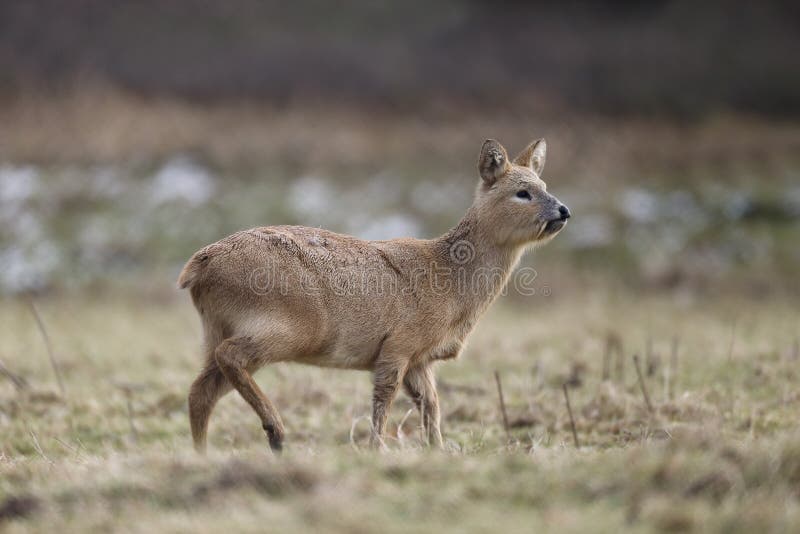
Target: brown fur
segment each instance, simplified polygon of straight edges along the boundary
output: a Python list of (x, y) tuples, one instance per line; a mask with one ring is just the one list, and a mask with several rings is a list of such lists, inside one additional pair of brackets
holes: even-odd
[[(544, 164), (546, 147), (543, 140), (531, 143), (512, 164), (500, 143), (490, 140), (483, 144), (478, 166), (481, 177), (473, 204), (458, 225), (440, 238), (425, 240), (406, 238), (383, 241), (366, 241), (320, 229), (292, 226), (263, 227), (238, 232), (200, 250), (189, 260), (179, 277), (178, 287), (189, 289), (202, 321), (205, 338), (205, 366), (189, 391), (189, 412), (195, 448), (205, 450), (208, 419), (218, 398), (235, 388), (259, 416), (273, 450), (280, 450), (286, 432), (278, 412), (251, 376), (268, 362), (293, 361), (314, 365), (373, 371), (374, 375), (372, 444), (382, 445), (388, 410), (401, 384), (419, 408), (429, 443), (441, 447), (440, 414), (432, 363), (457, 357), (478, 318), (501, 291), (527, 245), (548, 240), (564, 226), (568, 213), (537, 176)], [(522, 190), (528, 191), (530, 199), (516, 196)]]

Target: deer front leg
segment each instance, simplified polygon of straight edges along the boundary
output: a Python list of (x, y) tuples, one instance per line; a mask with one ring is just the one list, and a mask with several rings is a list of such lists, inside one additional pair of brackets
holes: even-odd
[(374, 373), (373, 408), (372, 423), (372, 433), (370, 443), (371, 447), (385, 449), (384, 434), (389, 410), (398, 390), (404, 373), (406, 362), (394, 360), (389, 358), (381, 358), (376, 363)]
[(406, 373), (403, 380), (404, 389), (414, 402), (419, 410), (428, 444), (439, 448), (443, 447), (443, 442), (440, 427), (440, 411), (434, 373), (431, 364), (409, 369)]

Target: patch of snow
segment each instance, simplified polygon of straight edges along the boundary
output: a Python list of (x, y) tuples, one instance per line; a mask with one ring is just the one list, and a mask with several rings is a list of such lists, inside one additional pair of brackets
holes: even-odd
[(298, 179), (293, 182), (290, 188), (288, 198), (289, 204), (294, 212), (301, 216), (310, 218), (316, 221), (321, 218), (325, 218), (325, 214), (330, 212), (336, 201), (335, 191), (327, 181), (315, 176), (306, 176)]
[(115, 167), (109, 166), (101, 166), (94, 169), (91, 175), (91, 180), (90, 185), (92, 194), (102, 198), (114, 198), (119, 197), (127, 192), (126, 184), (126, 180), (120, 172)]
[(635, 188), (624, 191), (621, 196), (619, 206), (620, 211), (628, 218), (635, 222), (642, 223), (649, 223), (655, 221), (658, 216), (658, 209), (659, 205), (658, 198), (652, 193), (642, 189)]
[(182, 201), (194, 206), (198, 206), (208, 201), (215, 191), (215, 180), (208, 170), (188, 158), (181, 156), (170, 160), (154, 175), (150, 190), (150, 196), (153, 203), (157, 205), (173, 201)]
[(56, 246), (48, 241), (40, 241), (29, 247), (14, 245), (0, 250), (0, 290), (6, 293), (14, 293), (43, 288), (52, 278), (60, 261), (60, 255)]
[(16, 206), (30, 199), (36, 192), (38, 188), (38, 172), (33, 166), (20, 166), (4, 165), (0, 167), (0, 206)]
[(724, 205), (724, 212), (726, 217), (731, 220), (739, 220), (744, 216), (751, 207), (752, 201), (748, 194), (741, 192), (733, 192), (727, 198)]
[(568, 246), (575, 248), (590, 248), (607, 246), (613, 243), (615, 238), (613, 224), (611, 220), (608, 216), (597, 214), (584, 214), (580, 217), (574, 219), (569, 222), (567, 230), (562, 237), (566, 239)]
[(370, 240), (380, 240), (397, 238), (402, 237), (412, 237), (420, 235), (420, 225), (415, 219), (407, 215), (399, 214), (395, 214), (369, 220), (366, 225), (358, 225), (358, 228), (353, 228), (352, 232), (360, 238)]

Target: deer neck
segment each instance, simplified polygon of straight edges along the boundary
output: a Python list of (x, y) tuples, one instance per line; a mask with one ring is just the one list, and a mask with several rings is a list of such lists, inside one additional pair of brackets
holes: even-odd
[(497, 243), (486, 224), (482, 219), (475, 208), (471, 207), (459, 223), (451, 230), (436, 240), (437, 259), (451, 275), (450, 283), (458, 307), (463, 307), (465, 311), (474, 310), (476, 318), (503, 291), (510, 275), (520, 260), (524, 247)]

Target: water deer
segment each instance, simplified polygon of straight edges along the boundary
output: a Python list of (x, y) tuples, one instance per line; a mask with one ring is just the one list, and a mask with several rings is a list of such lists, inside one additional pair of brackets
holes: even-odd
[(478, 160), (479, 180), (472, 204), (456, 227), (435, 239), (403, 238), (369, 242), (317, 228), (294, 226), (270, 226), (241, 231), (197, 251), (182, 269), (177, 286), (189, 289), (204, 330), (205, 366), (191, 386), (188, 400), (192, 435), (197, 451), (206, 450), (208, 420), (218, 399), (235, 388), (257, 414), (273, 451), (281, 450), (286, 430), (277, 409), (252, 378), (255, 372), (269, 362), (292, 361), (319, 366), (373, 371), (371, 444), (382, 448), (388, 411), (401, 385), (418, 408), (427, 442), (441, 448), (440, 413), (433, 364), (457, 358), (475, 323), (504, 287), (526, 248), (553, 238), (566, 224), (571, 212), (548, 191), (540, 176), (545, 163), (546, 144), (543, 139), (531, 143), (511, 162), (499, 141), (486, 140)]

